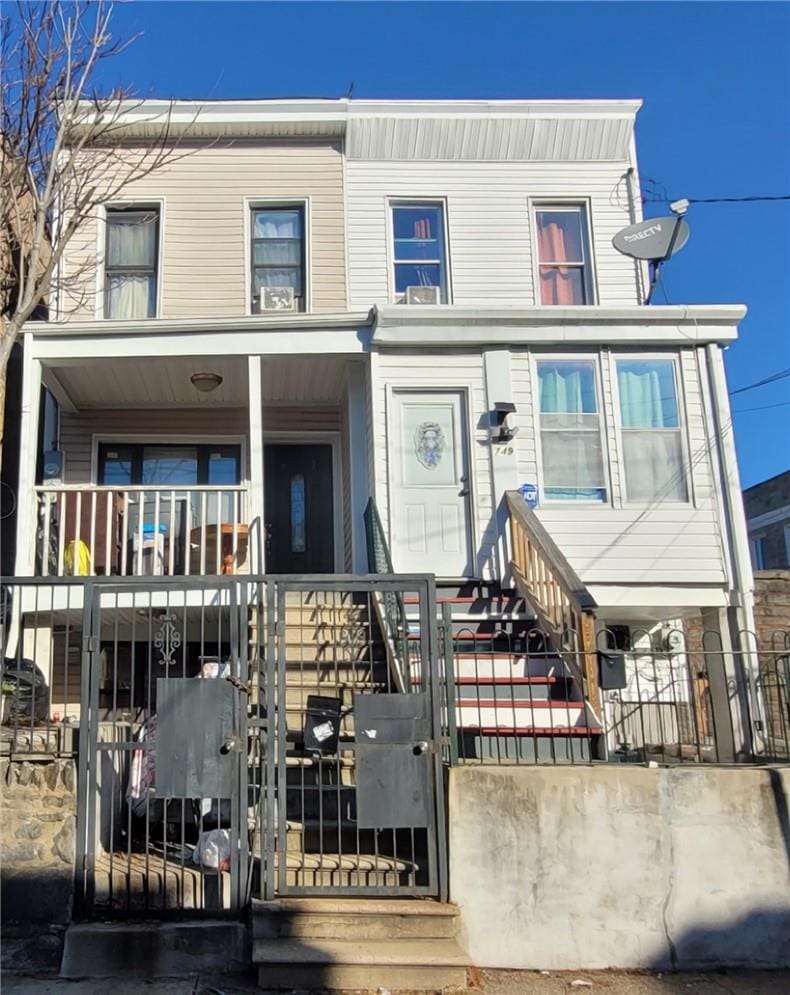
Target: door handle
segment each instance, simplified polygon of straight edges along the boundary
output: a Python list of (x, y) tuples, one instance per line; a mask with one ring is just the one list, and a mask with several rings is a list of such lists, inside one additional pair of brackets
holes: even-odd
[(429, 750), (429, 744), (423, 740), (422, 742), (416, 743), (413, 748), (413, 753), (415, 756), (419, 756), (428, 752)]

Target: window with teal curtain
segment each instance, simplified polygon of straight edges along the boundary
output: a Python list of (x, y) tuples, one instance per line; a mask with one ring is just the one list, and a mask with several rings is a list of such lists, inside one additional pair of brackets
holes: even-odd
[(556, 500), (605, 501), (607, 496), (596, 389), (595, 366), (592, 361), (566, 361), (542, 360), (538, 363), (540, 426), (543, 471), (543, 492), (546, 499)]
[(617, 360), (617, 372), (627, 499), (633, 501), (654, 501), (659, 500), (688, 501), (688, 490), (683, 456), (674, 362), (670, 360), (623, 360)]

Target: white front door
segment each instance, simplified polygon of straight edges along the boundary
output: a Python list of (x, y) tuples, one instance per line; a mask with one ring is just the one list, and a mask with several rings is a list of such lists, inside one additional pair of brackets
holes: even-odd
[(464, 396), (461, 391), (424, 392), (394, 391), (390, 427), (391, 504), (390, 513), (393, 563), (396, 570), (404, 572), (429, 572), (441, 577), (467, 577), (473, 575), (470, 535), (470, 481)]

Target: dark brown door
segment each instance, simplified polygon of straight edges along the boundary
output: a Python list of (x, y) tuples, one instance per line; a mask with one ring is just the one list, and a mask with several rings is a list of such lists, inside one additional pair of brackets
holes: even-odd
[(332, 449), (329, 444), (267, 444), (265, 448), (265, 519), (267, 524), (266, 573), (330, 573), (334, 571), (334, 531)]

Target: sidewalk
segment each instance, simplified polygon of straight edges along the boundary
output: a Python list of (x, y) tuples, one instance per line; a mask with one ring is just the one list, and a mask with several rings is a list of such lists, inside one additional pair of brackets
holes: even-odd
[[(491, 970), (481, 972), (480, 981), (485, 995), (562, 995), (568, 993), (613, 995), (780, 995), (790, 992), (790, 971), (767, 972), (739, 970), (716, 972), (671, 974), (615, 971), (597, 972), (536, 972)], [(104, 995), (111, 991), (113, 995), (265, 995), (252, 976), (231, 976), (225, 975), (149, 982), (100, 979), (83, 981), (3, 976), (1, 988), (3, 995)]]

